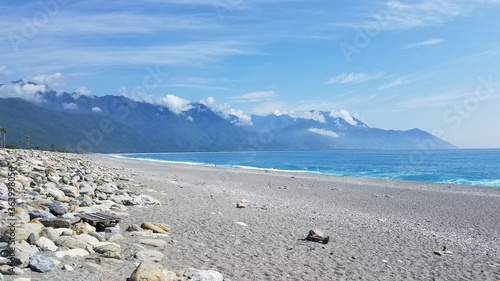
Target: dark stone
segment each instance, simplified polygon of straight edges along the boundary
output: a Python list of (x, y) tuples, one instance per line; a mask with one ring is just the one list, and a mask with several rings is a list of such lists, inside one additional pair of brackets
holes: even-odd
[(36, 234), (32, 233), (28, 236), (26, 243), (27, 241), (30, 245), (34, 245), (36, 241), (35, 235)]
[(32, 220), (38, 218), (46, 219), (49, 218), (56, 218), (54, 215), (47, 211), (43, 210), (34, 210), (29, 213), (31, 221)]
[(325, 244), (328, 244), (329, 240), (329, 236), (324, 236), (324, 234), (319, 230), (310, 230), (308, 235), (306, 238), (307, 241), (317, 242)]
[(70, 228), (71, 226), (71, 220), (63, 218), (57, 218), (53, 217), (55, 218), (46, 219), (42, 219), (38, 220), (46, 227), (59, 228)]
[(65, 204), (61, 202), (55, 202), (49, 206), (50, 211), (54, 214), (57, 215), (61, 215), (65, 214), (69, 212), (68, 206)]

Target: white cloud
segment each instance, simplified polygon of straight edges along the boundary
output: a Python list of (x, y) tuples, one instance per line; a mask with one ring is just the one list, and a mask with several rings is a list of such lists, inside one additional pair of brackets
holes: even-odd
[(188, 116), (187, 119), (189, 121), (194, 121), (194, 118), (192, 116)]
[(362, 82), (379, 78), (383, 76), (383, 73), (367, 74), (362, 72), (360, 73), (356, 73), (352, 72), (347, 74), (343, 73), (333, 77), (329, 79), (326, 83), (329, 84), (335, 84), (358, 83)]
[(239, 120), (235, 123), (238, 125), (251, 125), (253, 124), (250, 116), (246, 115), (241, 109), (235, 109), (231, 108), (226, 112), (230, 115), (236, 116), (238, 119)]
[(216, 101), (214, 97), (209, 97), (205, 100), (201, 100), (200, 103), (201, 103), (208, 107), (213, 107), (211, 106), (215, 105)]
[(77, 108), (77, 104), (73, 103), (63, 103), (62, 105), (64, 109), (75, 109)]
[(178, 115), (183, 112), (191, 109), (192, 107), (191, 102), (188, 100), (174, 95), (168, 94), (163, 98), (161, 98), (160, 103), (162, 105), (166, 106), (169, 110)]
[(344, 109), (339, 110), (341, 111), (334, 111), (330, 112), (329, 116), (335, 118), (341, 118), (345, 120), (348, 123), (354, 126), (358, 125), (357, 124), (357, 122), (356, 122), (348, 111)]
[[(71, 46), (72, 47), (61, 46), (58, 50), (57, 56), (49, 56), (55, 65), (66, 63), (82, 66), (99, 66), (110, 65), (114, 66), (127, 65), (154, 65), (177, 64), (197, 64), (210, 63), (224, 57), (243, 55), (255, 55), (263, 53), (253, 50), (251, 45), (240, 42), (232, 41), (218, 41), (210, 42), (204, 41), (202, 42), (190, 42), (183, 44), (160, 44), (148, 46), (116, 46), (112, 48), (108, 48), (100, 46), (87, 47)], [(38, 55), (31, 54), (27, 54), (23, 61), (32, 61), (39, 64), (45, 63)], [(75, 57), (75, 53), (80, 54)]]
[(315, 110), (313, 111), (308, 111), (304, 112), (302, 116), (300, 117), (307, 119), (311, 119), (322, 123), (326, 123), (325, 117), (321, 114), (321, 112)]
[(22, 90), (26, 93), (30, 95), (33, 95), (39, 92), (45, 92), (47, 89), (45, 85), (23, 84), (25, 85), (22, 86)]
[(127, 97), (128, 95), (128, 91), (126, 87), (124, 86), (121, 87), (116, 90), (123, 96)]
[(92, 112), (102, 112), (102, 109), (98, 107), (93, 107), (92, 110)]
[(27, 101), (40, 103), (45, 101), (42, 96), (38, 95), (38, 92), (43, 92), (47, 91), (47, 87), (44, 85), (25, 84), (23, 85), (12, 83), (8, 83), (0, 86), (0, 98), (19, 98), (23, 99)]
[[(407, 2), (403, 3), (399, 1), (387, 1), (386, 3), (387, 9), (391, 12), (390, 23), (386, 25), (386, 29), (396, 29), (398, 30), (440, 24), (457, 17), (466, 15), (467, 7), (458, 1), (448, 0), (435, 1), (433, 0), (422, 0), (420, 1)], [(381, 23), (384, 19), (380, 18)]]
[(231, 119), (232, 115), (238, 118), (238, 121), (232, 123), (239, 125), (252, 125), (251, 116), (247, 115), (240, 109), (235, 109), (231, 107), (228, 103), (221, 104), (217, 104), (215, 98), (209, 97), (205, 100), (201, 100), (200, 103), (204, 104), (208, 107), (213, 111), (217, 113), (221, 116), (226, 119)]
[(252, 125), (251, 117), (248, 115), (244, 114), (244, 112), (240, 109), (235, 109), (233, 108), (227, 103), (216, 105), (214, 99), (214, 104), (209, 107), (214, 111), (219, 113), (222, 117), (226, 119), (230, 119), (232, 115), (238, 118), (238, 121), (234, 122), (237, 125)]
[(315, 128), (311, 128), (307, 130), (313, 133), (318, 134), (335, 138), (338, 138), (339, 136), (339, 135), (332, 131), (327, 130), (323, 129)]
[(386, 84), (380, 85), (378, 88), (379, 90), (391, 88), (406, 84), (410, 83), (409, 82), (406, 78), (402, 77), (400, 77)]
[(91, 94), (91, 90), (87, 89), (87, 88), (83, 86), (81, 87), (80, 87), (76, 89), (76, 93), (80, 96), (90, 96)]
[(29, 80), (38, 84), (45, 85), (54, 90), (61, 90), (62, 88), (65, 84), (62, 74), (58, 72), (52, 75), (38, 75), (29, 79)]
[(278, 116), (283, 115), (289, 115), (291, 116), (295, 114), (294, 108), (293, 110), (291, 105), (289, 105), (284, 102), (280, 101), (271, 101), (269, 102), (261, 103), (253, 107), (252, 112), (253, 114), (260, 115), (265, 115), (274, 114)]
[(252, 92), (239, 96), (231, 98), (234, 99), (238, 101), (239, 102), (257, 102), (268, 101), (273, 99), (277, 96), (275, 92), (273, 91), (260, 91), (256, 92)]
[(445, 41), (442, 39), (430, 39), (425, 41), (409, 44), (405, 45), (405, 48), (417, 48), (432, 45), (443, 43)]
[(150, 94), (145, 94), (141, 92), (137, 91), (132, 93), (132, 92), (129, 93), (128, 89), (124, 86), (123, 86), (116, 90), (121, 94), (121, 95), (134, 101), (143, 102), (154, 104), (160, 104), (160, 98), (152, 95)]

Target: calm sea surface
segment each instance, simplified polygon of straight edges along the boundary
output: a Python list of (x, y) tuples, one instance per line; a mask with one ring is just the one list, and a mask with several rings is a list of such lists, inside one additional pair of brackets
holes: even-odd
[(149, 154), (132, 154), (122, 155), (123, 157), (169, 161), (243, 168), (258, 168), (306, 172), (336, 175), (380, 178), (417, 181), (500, 187), (500, 149), (462, 149), (460, 150), (385, 151), (357, 150), (313, 151), (271, 152), (227, 152), (205, 153), (171, 153)]

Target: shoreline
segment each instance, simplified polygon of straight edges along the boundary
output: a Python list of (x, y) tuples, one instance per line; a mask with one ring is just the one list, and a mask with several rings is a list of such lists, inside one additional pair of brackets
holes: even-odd
[[(134, 175), (136, 181), (158, 191), (155, 195), (164, 204), (165, 210), (156, 213), (149, 209), (148, 216), (156, 217), (167, 216), (167, 223), (172, 226), (172, 240), (181, 241), (175, 249), (169, 249), (178, 261), (169, 260), (166, 267), (180, 268), (182, 264), (201, 269), (215, 269), (234, 280), (350, 280), (399, 279), (416, 280), (433, 277), (439, 280), (455, 280), (468, 276), (475, 280), (497, 280), (500, 272), (500, 247), (497, 242), (500, 232), (500, 191), (495, 188), (339, 176), (244, 169), (147, 161), (128, 158), (115, 158), (108, 155), (90, 155), (91, 158)], [(309, 229), (319, 228), (332, 238), (328, 245), (302, 242)], [(441, 250), (443, 246), (455, 253), (450, 257), (437, 257), (433, 252)], [(236, 209), (236, 204), (243, 199), (248, 200), (248, 208)], [(131, 217), (135, 222), (143, 215), (132, 211)], [(208, 255), (209, 259), (199, 258)]]
[[(227, 165), (213, 164), (198, 162), (177, 161), (156, 159), (148, 158), (134, 158), (123, 156), (121, 155), (135, 155), (139, 154), (143, 155), (154, 154), (165, 154), (163, 153), (143, 153), (121, 154), (111, 153), (113, 154), (96, 154), (99, 155), (107, 155), (111, 157), (136, 160), (175, 164), (200, 166), (215, 167), (213, 166), (220, 167), (251, 170), (286, 172), (290, 173), (313, 174), (332, 176), (341, 177), (364, 178), (369, 179), (375, 179), (390, 180), (406, 182), (425, 183), (452, 185), (466, 186), (475, 188), (478, 187), (495, 188), (500, 190), (500, 186), (480, 185), (472, 184), (450, 183), (444, 181), (440, 182), (434, 181), (419, 181), (411, 180), (395, 179), (386, 177), (368, 176), (362, 176), (344, 175), (317, 171), (301, 170), (290, 170), (271, 168), (264, 168), (251, 166), (237, 165)], [(472, 181), (467, 179), (455, 179), (457, 180)], [(218, 152), (209, 152), (212, 153), (220, 153)], [(200, 153), (198, 152), (192, 152), (195, 153)], [(225, 152), (228, 153), (233, 153), (231, 152)]]

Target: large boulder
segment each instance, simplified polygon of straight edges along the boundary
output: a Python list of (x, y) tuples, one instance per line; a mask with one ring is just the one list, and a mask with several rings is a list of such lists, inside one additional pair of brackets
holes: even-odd
[(69, 211), (68, 205), (61, 202), (55, 202), (49, 206), (50, 211), (54, 214), (57, 215), (62, 215), (68, 213)]
[(161, 264), (148, 260), (141, 262), (133, 272), (130, 277), (129, 281), (163, 281), (165, 278), (164, 270)]
[(91, 232), (95, 232), (96, 230), (96, 228), (85, 222), (80, 222), (74, 225), (73, 224), (72, 230), (74, 230), (75, 231), (77, 235), (82, 234), (87, 234)]
[(35, 244), (40, 250), (45, 251), (53, 251), (51, 252), (57, 251), (58, 247), (56, 246), (54, 242), (49, 239), (45, 237), (40, 237), (35, 243)]
[(41, 210), (35, 209), (37, 210), (34, 210), (29, 213), (30, 219), (40, 218), (44, 219), (51, 218), (56, 218), (56, 216), (55, 216), (51, 213), (49, 211)]
[(52, 271), (55, 267), (55, 262), (51, 258), (40, 255), (34, 255), (29, 258), (29, 267), (34, 271), (45, 273), (46, 272)]

